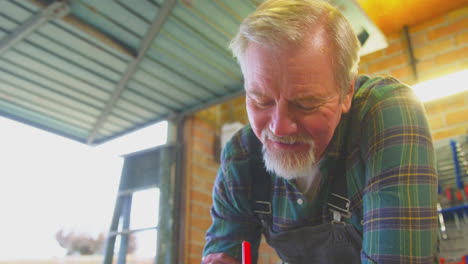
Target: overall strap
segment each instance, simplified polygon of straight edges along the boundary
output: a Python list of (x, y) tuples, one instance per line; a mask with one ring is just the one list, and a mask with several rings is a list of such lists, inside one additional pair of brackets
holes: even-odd
[(269, 227), (271, 224), (272, 215), (271, 192), (271, 178), (270, 176), (264, 167), (263, 162), (260, 161), (255, 163), (254, 167), (251, 171), (255, 173), (252, 177), (252, 195), (253, 209), (254, 213), (258, 216), (262, 223), (264, 229), (266, 223)]
[(339, 166), (334, 166), (329, 175), (332, 177), (330, 192), (328, 198), (327, 205), (327, 209), (333, 213), (333, 222), (341, 222), (341, 217), (349, 218), (351, 215), (350, 209), (351, 203), (348, 197), (347, 182), (345, 170), (345, 163), (343, 158), (337, 162)]

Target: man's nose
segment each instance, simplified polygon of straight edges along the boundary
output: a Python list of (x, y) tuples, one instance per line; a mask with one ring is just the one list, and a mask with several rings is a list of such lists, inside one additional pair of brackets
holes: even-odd
[(284, 136), (291, 135), (297, 133), (297, 124), (290, 112), (288, 111), (287, 106), (277, 106), (274, 112), (271, 117), (270, 121), (269, 128), (276, 136)]

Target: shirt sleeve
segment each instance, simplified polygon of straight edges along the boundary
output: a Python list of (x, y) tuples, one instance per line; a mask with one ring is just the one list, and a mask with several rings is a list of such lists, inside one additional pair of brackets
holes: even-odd
[(391, 79), (382, 79), (380, 87), (376, 87), (369, 94), (366, 105), (367, 109), (362, 120), (362, 139), (361, 150), (365, 164), (366, 184), (363, 197), (363, 240), (362, 263), (433, 263), (436, 258), (437, 250), (437, 181), (433, 146), (430, 132), (423, 107), (413, 94), (410, 88)]
[(249, 162), (246, 160), (236, 160), (232, 156), (233, 148), (232, 144), (228, 144), (223, 152), (221, 166), (218, 172), (215, 183), (213, 193), (213, 204), (211, 209), (212, 223), (206, 234), (206, 242), (203, 254), (205, 256), (212, 253), (218, 253), (223, 252), (241, 261), (241, 245), (242, 241), (250, 241), (252, 250), (252, 262), (256, 263), (258, 256), (258, 250), (261, 234), (261, 226), (258, 219), (252, 210), (250, 201), (252, 184), (251, 179), (251, 173), (248, 173), (249, 169)]

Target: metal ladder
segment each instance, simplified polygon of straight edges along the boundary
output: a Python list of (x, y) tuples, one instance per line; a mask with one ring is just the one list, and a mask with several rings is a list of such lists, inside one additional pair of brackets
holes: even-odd
[[(124, 155), (124, 162), (116, 202), (110, 227), (106, 241), (103, 264), (113, 264), (115, 243), (118, 236), (121, 237), (117, 264), (125, 264), (126, 260), (129, 238), (129, 234), (150, 230), (158, 230), (158, 225), (144, 228), (130, 230), (130, 220), (133, 194), (138, 191), (146, 190), (152, 188), (160, 188), (168, 185), (170, 182), (171, 168), (174, 161), (174, 145), (166, 145), (146, 150)], [(160, 211), (167, 211), (167, 201), (162, 202), (160, 198)], [(157, 248), (161, 247), (159, 239), (155, 238), (158, 242)], [(164, 198), (165, 194), (161, 190), (161, 198)]]

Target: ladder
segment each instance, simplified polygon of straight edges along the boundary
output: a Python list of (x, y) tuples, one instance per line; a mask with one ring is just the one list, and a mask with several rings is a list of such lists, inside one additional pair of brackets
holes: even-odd
[[(169, 216), (173, 211), (169, 204), (174, 191), (173, 176), (173, 165), (175, 162), (175, 145), (164, 145), (153, 148), (129, 154), (123, 156), (124, 162), (117, 195), (116, 202), (110, 227), (105, 246), (103, 264), (112, 264), (114, 257), (114, 251), (116, 239), (120, 236), (120, 246), (117, 260), (117, 264), (125, 264), (130, 234), (150, 230), (158, 230), (157, 246), (156, 252), (163, 245), (167, 249), (167, 240), (163, 237), (171, 234), (171, 230), (172, 226), (167, 226), (166, 221), (159, 221), (153, 226), (145, 228), (135, 229), (130, 229), (130, 221), (133, 193), (152, 188), (160, 188), (159, 219), (162, 215)], [(162, 237), (166, 241), (160, 241)], [(169, 242), (173, 240), (169, 239)]]

